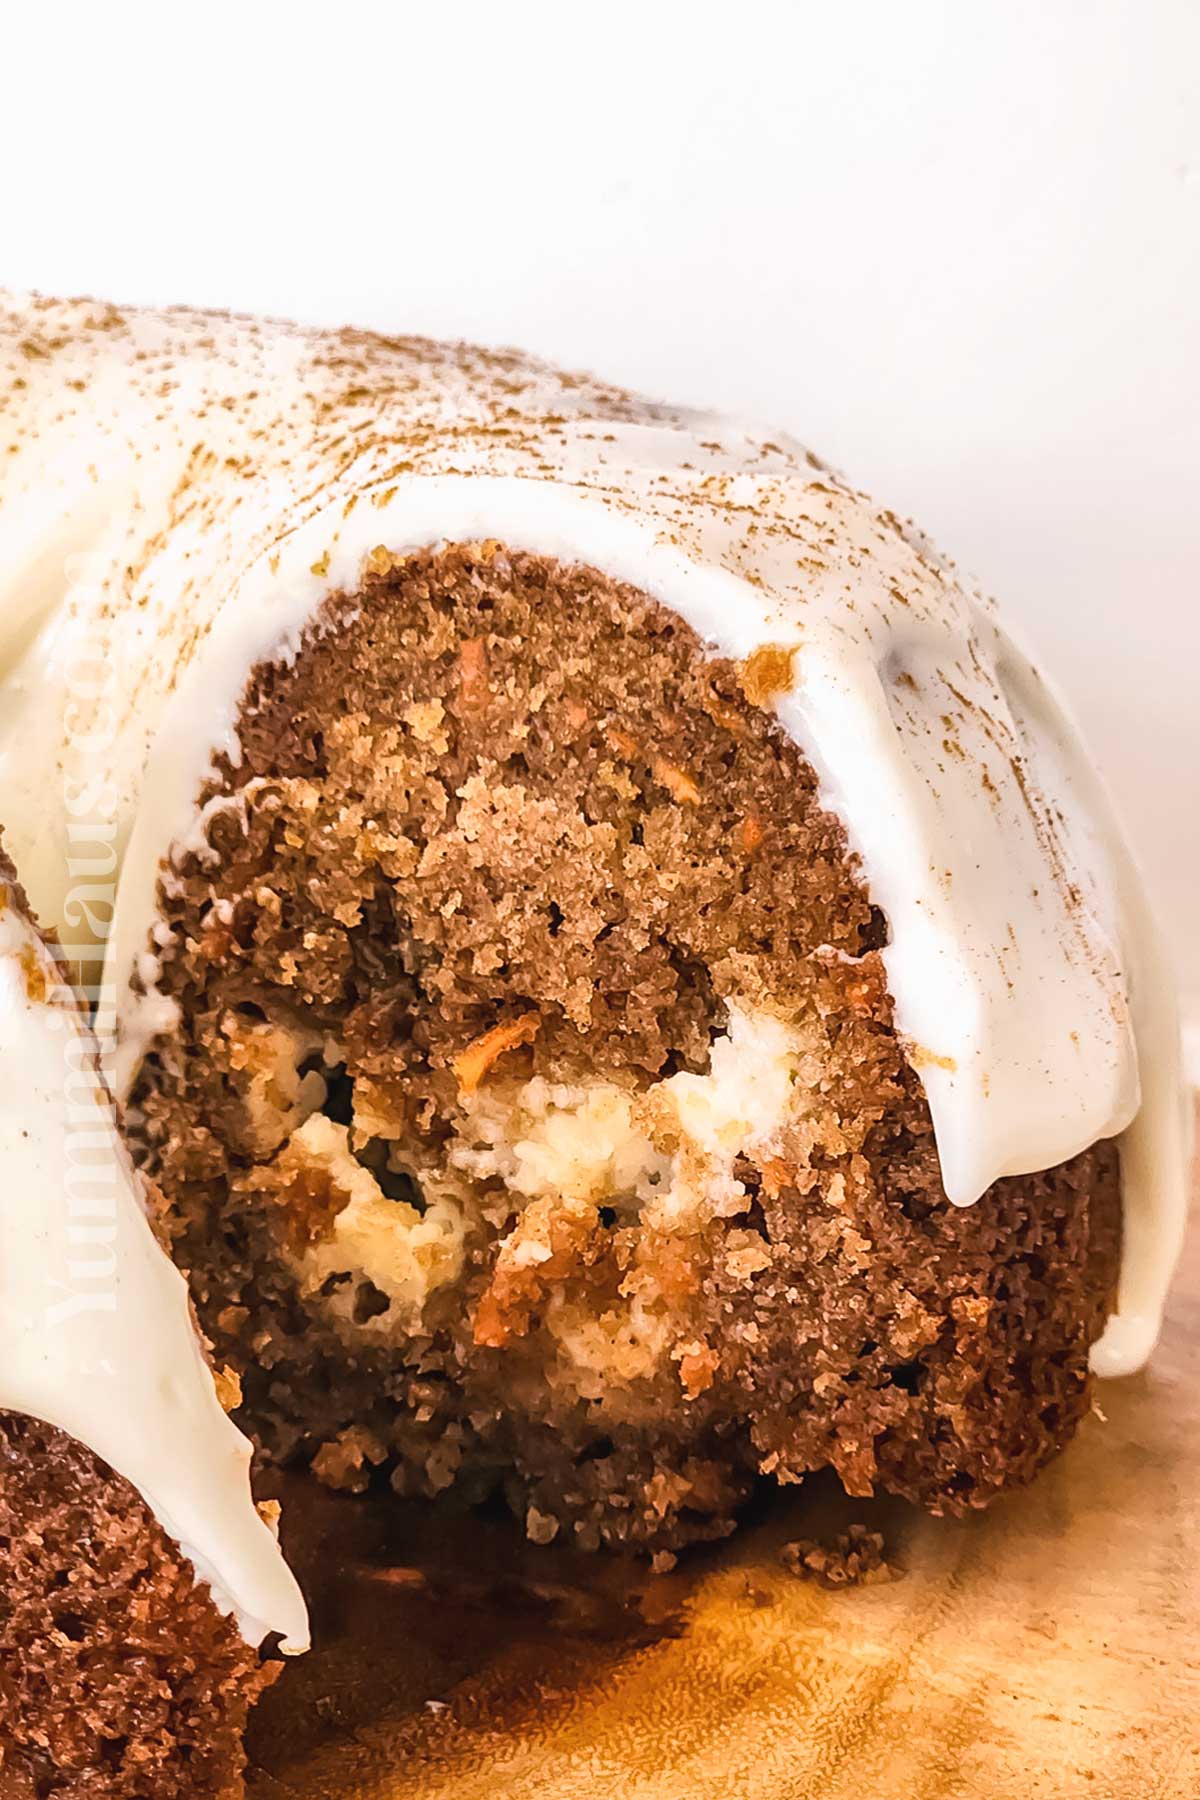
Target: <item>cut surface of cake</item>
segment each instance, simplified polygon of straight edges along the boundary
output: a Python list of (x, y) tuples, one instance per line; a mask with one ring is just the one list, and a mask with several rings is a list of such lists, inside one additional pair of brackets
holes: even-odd
[[(126, 1133), (215, 1353), (241, 1380), (243, 1422), (267, 1456), (306, 1462), (333, 1487), (508, 1499), (532, 1538), (666, 1550), (729, 1531), (752, 1483), (833, 1468), (851, 1493), (891, 1490), (939, 1511), (982, 1505), (1063, 1447), (1089, 1403), (1091, 1376), (1136, 1368), (1152, 1347), (1184, 1216), (1186, 1130), (1169, 979), (1138, 880), (1089, 759), (1057, 701), (983, 601), (919, 537), (785, 438), (653, 404), (510, 354), (233, 319), (22, 300), (7, 312), (10, 533), (0, 532), (0, 581), (24, 571), (26, 607), (0, 644), (0, 780), (22, 869), (45, 916), (70, 923), (66, 849), (93, 830), (121, 863), (106, 969)], [(50, 570), (73, 551), (70, 592)]]
[(179, 1023), (147, 1059), (130, 1099), (138, 1153), (167, 1199), (173, 1240), (220, 1358), (237, 1366), (254, 1430), (276, 1456), (302, 1452), (329, 1481), (359, 1487), (380, 1466), (402, 1492), (483, 1491), (500, 1480), (535, 1534), (666, 1547), (726, 1529), (756, 1472), (791, 1481), (830, 1463), (858, 1494), (881, 1484), (940, 1508), (966, 1506), (1027, 1475), (1068, 1436), (1088, 1400), (1087, 1357), (1116, 1284), (1120, 1230), (1117, 1152), (1106, 1141), (1047, 1172), (998, 1182), (978, 1208), (947, 1204), (921, 1087), (897, 1040), (880, 952), (884, 929), (797, 748), (744, 692), (754, 672), (703, 656), (694, 634), (661, 607), (586, 568), (458, 545), (408, 557), (329, 609), (291, 666), (260, 671), (239, 714), (240, 759), (206, 793), (203, 836), (176, 863), (164, 898), (157, 994)]

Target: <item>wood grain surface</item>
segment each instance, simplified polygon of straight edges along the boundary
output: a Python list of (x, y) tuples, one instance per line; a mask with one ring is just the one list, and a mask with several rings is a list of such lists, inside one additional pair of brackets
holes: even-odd
[[(260, 1709), (252, 1735), (253, 1800), (832, 1800), (1198, 1800), (1200, 1788), (1200, 1233), (1193, 1229), (1163, 1342), (1147, 1374), (1100, 1389), (1098, 1407), (1067, 1454), (1032, 1487), (971, 1520), (933, 1520), (899, 1504), (850, 1502), (825, 1483), (763, 1500), (729, 1544), (692, 1555), (666, 1577), (621, 1562), (529, 1547), (503, 1518), (453, 1518), (433, 1508), (338, 1499), (293, 1487), (286, 1536), (313, 1604), (318, 1649), (287, 1669)], [(784, 1571), (778, 1553), (795, 1536), (826, 1538), (854, 1519), (881, 1529), (903, 1578), (889, 1584), (831, 1591)]]

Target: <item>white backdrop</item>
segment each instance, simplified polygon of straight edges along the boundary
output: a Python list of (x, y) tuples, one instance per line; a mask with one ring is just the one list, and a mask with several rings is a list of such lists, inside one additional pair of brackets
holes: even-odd
[(797, 433), (896, 510), (912, 514), (1005, 604), (1075, 703), (1120, 802), (1175, 946), (1196, 1051), (1200, 1049), (1200, 11), (1198, 0), (758, 0), (375, 5), (147, 7), (110, 4), (7, 19), (0, 54), (0, 282), (131, 300), (191, 301), (517, 344), (668, 397), (762, 416)]

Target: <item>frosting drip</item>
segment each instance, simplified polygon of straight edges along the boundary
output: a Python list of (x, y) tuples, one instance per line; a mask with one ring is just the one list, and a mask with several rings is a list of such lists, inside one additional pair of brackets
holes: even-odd
[[(1152, 1346), (1179, 1244), (1186, 1201), (1186, 1126), (1171, 985), (1138, 880), (1086, 752), (1055, 698), (1000, 629), (991, 611), (924, 542), (793, 443), (724, 419), (662, 407), (508, 354), (183, 312), (122, 314), (96, 304), (13, 300), (0, 315), (0, 403), (7, 440), (0, 536), (0, 791), (23, 874), (44, 917), (61, 920), (69, 906), (70, 808), (59, 793), (66, 746), (89, 743), (88, 777), (111, 811), (122, 872), (105, 974), (119, 1000), (120, 1080), (127, 1085), (149, 1038), (172, 1023), (154, 989), (155, 888), (163, 857), (196, 830), (197, 795), (216, 751), (237, 759), (237, 704), (256, 661), (291, 657), (331, 591), (355, 589), (367, 558), (454, 540), (500, 539), (514, 548), (595, 566), (677, 610), (716, 651), (739, 659), (767, 649), (789, 676), (771, 703), (818, 773), (823, 803), (840, 818), (890, 930), (885, 958), (899, 1029), (929, 1099), (948, 1197), (969, 1205), (998, 1177), (1053, 1166), (1099, 1138), (1122, 1133), (1127, 1239), (1118, 1310), (1093, 1358), (1106, 1375), (1134, 1369)], [(108, 673), (93, 693), (71, 678), (90, 659)]]
[(269, 1528), (256, 1511), (250, 1488), (251, 1447), (224, 1412), (193, 1326), (185, 1281), (153, 1238), (142, 1202), (141, 1186), (120, 1142), (92, 1037), (55, 960), (0, 880), (0, 1149), (5, 1177), (0, 1227), (0, 1405), (55, 1425), (86, 1444), (139, 1490), (156, 1517), (208, 1583), (220, 1610), (234, 1613), (249, 1643), (279, 1631), (289, 1652), (308, 1646), (305, 1603)]

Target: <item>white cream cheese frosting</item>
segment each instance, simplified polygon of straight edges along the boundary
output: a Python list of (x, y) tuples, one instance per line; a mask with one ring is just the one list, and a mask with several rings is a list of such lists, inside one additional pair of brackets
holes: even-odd
[(1152, 1348), (1183, 1231), (1189, 1132), (1169, 975), (1139, 881), (1089, 758), (1060, 705), (980, 600), (926, 544), (791, 441), (728, 420), (659, 406), (510, 354), (186, 312), (143, 313), (20, 298), (0, 311), (0, 758), (0, 810), (36, 905), (71, 930), (86, 913), (68, 874), (85, 789), (111, 817), (121, 874), (105, 972), (118, 1006), (119, 1081), (126, 1090), (147, 1043), (173, 1021), (153, 982), (156, 880), (173, 845), (198, 841), (197, 796), (217, 751), (238, 760), (238, 701), (257, 661), (292, 657), (330, 592), (355, 589), (370, 554), (480, 538), (597, 567), (675, 609), (716, 652), (741, 659), (768, 645), (791, 651), (792, 684), (774, 700), (778, 719), (810, 760), (889, 927), (885, 959), (898, 1029), (928, 1097), (949, 1199), (971, 1205), (997, 1177), (1051, 1167), (1100, 1138), (1121, 1134), (1126, 1238), (1117, 1310), (1092, 1357), (1102, 1374), (1128, 1373)]
[(194, 1328), (185, 1281), (155, 1240), (143, 1205), (141, 1185), (122, 1145), (93, 1039), (72, 991), (0, 871), (0, 1154), (4, 1176), (0, 1215), (0, 1406), (41, 1419), (85, 1443), (135, 1487), (251, 1644), (277, 1631), (290, 1652), (307, 1647), (305, 1603), (270, 1529), (256, 1510), (250, 1487), (251, 1446), (223, 1411)]

